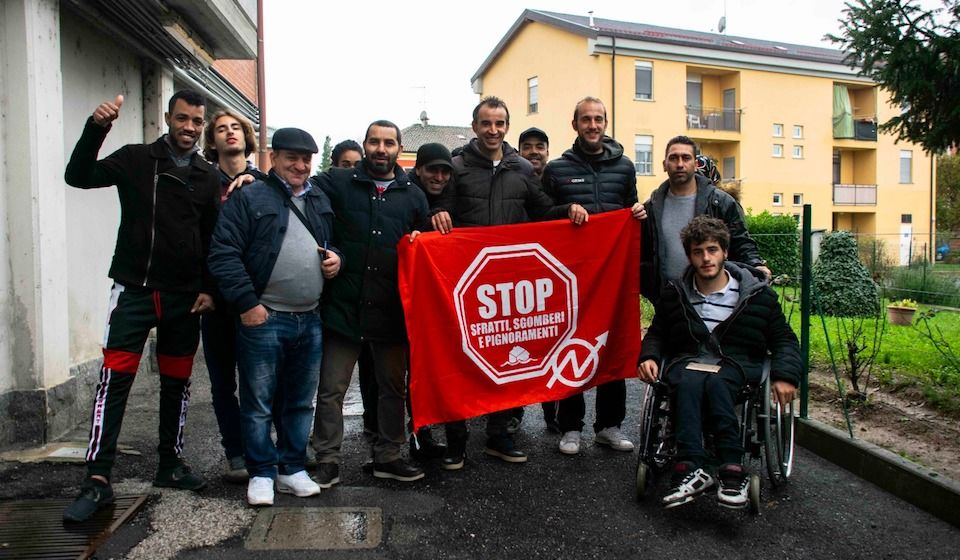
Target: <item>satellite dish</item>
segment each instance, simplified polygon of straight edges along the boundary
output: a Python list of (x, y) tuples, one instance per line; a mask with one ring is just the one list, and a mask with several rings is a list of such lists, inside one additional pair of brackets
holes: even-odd
[(718, 24), (718, 31), (719, 33), (723, 33), (725, 31), (726, 27), (726, 17), (722, 16), (719, 21)]

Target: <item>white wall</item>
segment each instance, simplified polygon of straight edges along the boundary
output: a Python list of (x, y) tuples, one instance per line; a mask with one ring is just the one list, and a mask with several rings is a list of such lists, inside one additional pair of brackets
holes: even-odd
[[(11, 258), (7, 220), (9, 190), (7, 182), (7, 154), (5, 148), (8, 127), (4, 125), (0, 129), (0, 394), (10, 390), (14, 384), (14, 379), (10, 374), (12, 366), (12, 345), (13, 335), (10, 309), (12, 301), (11, 294), (12, 285), (10, 265)], [(0, 123), (4, 122), (2, 115), (7, 114), (6, 91), (5, 87), (7, 68), (6, 55), (8, 51), (7, 38), (10, 34), (6, 31), (7, 21), (5, 10), (0, 9)]]
[[(64, 128), (63, 143), (65, 157), (69, 157), (87, 119), (99, 103), (113, 100), (119, 92), (125, 99), (121, 112), (102, 146), (99, 157), (105, 157), (124, 144), (143, 142), (142, 78), (139, 61), (128, 50), (89, 27), (85, 21), (63, 9), (61, 16), (61, 51), (64, 91), (68, 92), (63, 99)], [(99, 357), (106, 316), (110, 281), (107, 276), (116, 238), (120, 212), (116, 187), (84, 190), (66, 186), (61, 177), (61, 187), (66, 189), (67, 262), (65, 272), (68, 277), (68, 310), (71, 365)]]

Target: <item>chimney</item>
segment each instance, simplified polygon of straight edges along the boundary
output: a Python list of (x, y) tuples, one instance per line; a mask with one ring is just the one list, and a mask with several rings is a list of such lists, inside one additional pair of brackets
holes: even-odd
[(594, 19), (593, 15), (595, 11), (591, 10), (589, 12), (588, 10), (589, 20), (589, 27), (593, 28), (594, 27), (595, 27)]
[(426, 128), (428, 124), (429, 119), (427, 115), (427, 112), (425, 110), (421, 112), (419, 119), (421, 122), (421, 127)]

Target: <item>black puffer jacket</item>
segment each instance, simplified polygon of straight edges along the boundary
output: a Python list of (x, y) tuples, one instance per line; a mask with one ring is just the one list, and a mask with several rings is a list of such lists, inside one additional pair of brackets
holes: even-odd
[(603, 153), (592, 159), (580, 149), (579, 140), (559, 158), (549, 162), (544, 171), (542, 179), (543, 190), (556, 201), (560, 202), (580, 204), (591, 214), (632, 207), (638, 200), (636, 185), (636, 170), (631, 160), (623, 155), (623, 146), (613, 139), (605, 136), (603, 140)]
[(704, 355), (722, 356), (733, 360), (741, 366), (749, 377), (759, 378), (763, 360), (769, 350), (771, 357), (771, 379), (787, 381), (798, 387), (802, 368), (798, 342), (795, 334), (787, 323), (776, 294), (766, 283), (764, 274), (756, 269), (727, 261), (724, 268), (740, 282), (740, 294), (737, 306), (726, 320), (717, 325), (711, 334), (691, 303), (693, 268), (688, 268), (681, 283), (668, 282), (661, 295), (652, 324), (643, 340), (639, 363), (651, 358), (658, 362), (665, 357), (671, 360), (667, 367), (678, 361)]
[(163, 137), (150, 144), (128, 144), (98, 162), (97, 155), (110, 128), (97, 125), (91, 117), (87, 122), (67, 165), (64, 176), (67, 184), (84, 189), (116, 185), (120, 203), (121, 216), (113, 259), (108, 276), (121, 284), (169, 291), (214, 293), (216, 283), (205, 267), (210, 241), (219, 211), (220, 189), (217, 170), (195, 152), (189, 165), (178, 168), (172, 160), (167, 142)]
[[(747, 231), (743, 212), (739, 203), (732, 196), (713, 185), (706, 177), (696, 174), (697, 188), (694, 209), (694, 216), (705, 215), (724, 221), (730, 232), (730, 240), (728, 260), (755, 266), (763, 264), (756, 244)], [(650, 198), (644, 203), (647, 215), (644, 225), (641, 249), (641, 294), (655, 304), (658, 300), (663, 284), (660, 274), (660, 265), (658, 252), (659, 242), (659, 222), (663, 214), (664, 201), (669, 188), (669, 181), (665, 181), (651, 193)]]
[(414, 185), (399, 165), (395, 169), (395, 184), (379, 195), (376, 186), (362, 162), (352, 169), (332, 168), (312, 179), (330, 199), (335, 214), (333, 241), (344, 257), (344, 264), (338, 275), (325, 287), (322, 307), (324, 327), (355, 341), (368, 340), (406, 340), (404, 317), (398, 287), (398, 272), (397, 243), (414, 229), (429, 229), (427, 202), (422, 190)]
[(480, 152), (477, 139), (472, 139), (464, 148), (461, 154), (453, 158), (454, 169), (450, 182), (438, 198), (435, 209), (449, 212), (455, 227), (486, 226), (512, 224), (549, 219), (558, 219), (566, 216), (569, 205), (555, 206), (551, 198), (544, 193), (530, 163), (519, 156), (519, 152), (503, 142), (503, 158), (498, 166), (494, 169), (493, 162)]

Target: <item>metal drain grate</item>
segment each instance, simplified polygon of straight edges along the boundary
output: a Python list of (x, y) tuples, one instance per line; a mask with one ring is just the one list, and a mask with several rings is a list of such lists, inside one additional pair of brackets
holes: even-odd
[(0, 503), (0, 559), (38, 559), (51, 560), (88, 558), (104, 540), (116, 531), (119, 527), (142, 507), (146, 500), (146, 496), (117, 496), (114, 504), (99, 511), (88, 521), (80, 523), (66, 523), (61, 519), (64, 509), (73, 499), (28, 500)]

